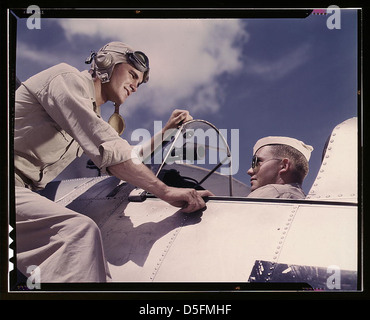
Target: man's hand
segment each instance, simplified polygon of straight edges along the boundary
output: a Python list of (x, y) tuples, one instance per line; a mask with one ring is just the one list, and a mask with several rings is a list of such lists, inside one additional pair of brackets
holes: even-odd
[(182, 123), (192, 120), (193, 118), (188, 111), (184, 110), (176, 109), (172, 113), (169, 119), (166, 124), (161, 131), (156, 134), (151, 138), (150, 142), (144, 143), (139, 150), (139, 155), (147, 157), (149, 155), (151, 155), (158, 146), (161, 146), (161, 142), (165, 140), (177, 131), (175, 130), (180, 127)]
[(182, 212), (189, 213), (204, 209), (206, 205), (203, 197), (211, 196), (215, 195), (213, 193), (207, 190), (199, 190), (184, 188), (178, 188), (168, 187), (168, 190), (164, 196), (161, 196), (163, 200), (176, 207), (180, 207)]
[(183, 123), (189, 121), (193, 119), (193, 118), (189, 113), (187, 110), (183, 110), (177, 109), (173, 111), (169, 119), (163, 129), (163, 132), (170, 129), (177, 128)]

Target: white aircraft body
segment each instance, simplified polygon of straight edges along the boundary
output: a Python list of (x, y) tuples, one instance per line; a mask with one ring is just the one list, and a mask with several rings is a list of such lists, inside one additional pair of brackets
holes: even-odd
[[(189, 282), (197, 288), (227, 288), (234, 290), (284, 289), (297, 284), (303, 290), (331, 290), (352, 291), (361, 289), (361, 279), (359, 267), (361, 261), (360, 238), (360, 228), (361, 216), (358, 203), (358, 167), (357, 118), (352, 118), (336, 126), (328, 140), (320, 170), (306, 199), (300, 200), (278, 199), (248, 199), (249, 187), (232, 178), (231, 174), (221, 174), (204, 165), (197, 165), (214, 151), (218, 151), (220, 162), (212, 166), (231, 170), (231, 156), (229, 148), (217, 128), (203, 120), (194, 120), (183, 125), (169, 143), (158, 150), (164, 158), (162, 164), (150, 166), (159, 177), (170, 185), (210, 189), (216, 196), (207, 198), (207, 208), (202, 212), (187, 214), (146, 192), (112, 176), (100, 176), (51, 182), (42, 193), (58, 203), (92, 218), (100, 228), (106, 257), (110, 270), (113, 283), (121, 284), (123, 289), (133, 283), (150, 290), (152, 283), (171, 285), (175, 283), (175, 288), (186, 288)], [(206, 127), (215, 131), (218, 136), (218, 145), (190, 143), (187, 131)], [(177, 151), (190, 145), (195, 150), (193, 162), (183, 160)], [(220, 151), (226, 155), (221, 160)]]

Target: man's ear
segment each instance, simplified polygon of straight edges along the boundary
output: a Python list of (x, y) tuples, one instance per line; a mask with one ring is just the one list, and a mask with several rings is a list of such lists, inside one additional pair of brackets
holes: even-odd
[(284, 173), (288, 172), (291, 166), (291, 161), (287, 158), (283, 158), (285, 159), (282, 159), (280, 172), (283, 173)]

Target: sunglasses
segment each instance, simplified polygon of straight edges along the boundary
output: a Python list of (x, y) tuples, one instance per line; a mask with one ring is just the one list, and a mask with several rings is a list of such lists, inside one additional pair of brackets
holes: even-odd
[[(252, 163), (251, 165), (252, 169), (254, 169), (259, 165), (257, 164), (263, 160), (259, 159), (255, 154), (252, 159)], [(264, 162), (267, 162), (271, 160), (283, 160), (279, 158), (270, 158), (272, 159), (264, 160)]]

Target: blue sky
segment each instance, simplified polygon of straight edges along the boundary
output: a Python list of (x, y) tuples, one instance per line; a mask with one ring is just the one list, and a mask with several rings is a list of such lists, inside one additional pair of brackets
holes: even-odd
[[(145, 128), (153, 132), (153, 120), (166, 121), (174, 108), (187, 108), (195, 118), (207, 120), (223, 130), (239, 129), (239, 169), (235, 177), (249, 186), (249, 177), (246, 172), (250, 166), (253, 144), (260, 138), (271, 135), (280, 135), (294, 137), (314, 147), (310, 163), (310, 172), (303, 186), (304, 190), (308, 192), (319, 170), (322, 151), (326, 140), (335, 126), (346, 119), (357, 116), (358, 111), (357, 100), (358, 81), (357, 50), (357, 10), (341, 9), (341, 29), (328, 29), (326, 23), (328, 16), (320, 15), (311, 15), (304, 19), (162, 19), (147, 20), (143, 19), (41, 19), (41, 29), (27, 29), (26, 19), (18, 19), (17, 48), (17, 77), (23, 80), (44, 69), (60, 62), (66, 62), (81, 70), (88, 68), (83, 62), (92, 50), (97, 50), (107, 42), (115, 40), (123, 41), (144, 52), (149, 56), (151, 65), (150, 81), (143, 86), (121, 106), (121, 113), (125, 119), (127, 128), (122, 136), (130, 142), (131, 132), (137, 128)], [(102, 108), (104, 118), (108, 119), (113, 110), (112, 104), (108, 103)]]

